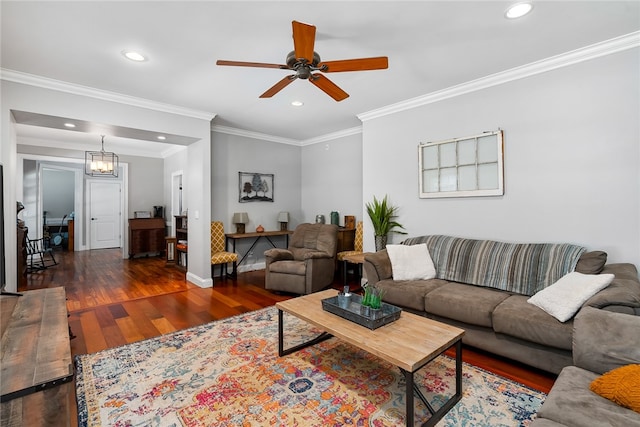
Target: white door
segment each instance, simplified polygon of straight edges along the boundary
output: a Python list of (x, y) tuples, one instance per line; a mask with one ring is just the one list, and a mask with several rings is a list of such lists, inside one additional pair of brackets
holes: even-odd
[(116, 248), (121, 247), (121, 182), (105, 182), (91, 181), (89, 185), (90, 211), (90, 249)]

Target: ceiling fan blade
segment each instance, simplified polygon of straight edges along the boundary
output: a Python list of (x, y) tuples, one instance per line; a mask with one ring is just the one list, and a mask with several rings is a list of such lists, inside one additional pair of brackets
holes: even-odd
[(321, 68), (320, 71), (325, 72), (335, 72), (358, 71), (384, 69), (388, 68), (388, 57), (372, 57), (370, 58), (366, 58), (342, 60), (321, 62), (318, 66)]
[(339, 102), (349, 97), (349, 95), (339, 87), (330, 80), (321, 74), (315, 73), (309, 79), (309, 81), (330, 96), (335, 100)]
[(287, 76), (278, 82), (273, 86), (263, 93), (259, 98), (269, 98), (273, 96), (296, 79), (296, 75)]
[(292, 23), (293, 30), (294, 50), (297, 59), (304, 58), (310, 64), (313, 62), (316, 27), (312, 25), (303, 23), (294, 20)]
[(288, 65), (278, 64), (263, 63), (253, 62), (244, 62), (224, 60), (218, 60), (215, 65), (228, 66), (234, 66), (253, 67), (268, 68), (289, 69)]

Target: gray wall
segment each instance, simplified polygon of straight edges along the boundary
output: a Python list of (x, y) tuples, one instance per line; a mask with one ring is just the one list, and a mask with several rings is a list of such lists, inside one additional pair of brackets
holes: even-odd
[(74, 201), (75, 175), (73, 171), (69, 171), (50, 169), (44, 168), (42, 174), (42, 185), (43, 211), (46, 211), (48, 220), (53, 221), (53, 224), (59, 225), (61, 220), (65, 215), (69, 216), (74, 210)]
[[(212, 136), (212, 220), (220, 220), (224, 222), (226, 232), (235, 232), (235, 225), (231, 220), (234, 212), (247, 212), (250, 220), (246, 227), (247, 232), (252, 232), (260, 224), (267, 230), (278, 230), (277, 214), (281, 211), (288, 211), (290, 215), (289, 229), (293, 230), (299, 223), (314, 222), (316, 214), (325, 214), (328, 223), (330, 211), (339, 211), (341, 226), (344, 221), (344, 215), (353, 215), (362, 220), (362, 147), (360, 133), (301, 147), (213, 131)], [(274, 173), (274, 203), (262, 202), (239, 203), (238, 171), (247, 172)], [(264, 264), (263, 252), (271, 247), (267, 241), (261, 240), (240, 268), (241, 271), (262, 268)], [(252, 242), (239, 240), (236, 251), (242, 255), (247, 251)], [(284, 245), (282, 240), (276, 244)]]
[[(443, 234), (508, 241), (537, 242), (569, 242), (608, 252), (610, 261), (640, 263), (640, 128), (639, 49), (636, 48), (420, 107), (365, 121), (363, 128), (363, 194), (365, 202), (388, 193), (393, 203), (399, 206), (399, 221), (405, 225), (411, 236), (426, 234)], [(501, 197), (434, 199), (418, 199), (418, 170), (417, 145), (422, 142), (467, 136), (498, 128), (504, 129), (505, 194)], [(373, 250), (373, 233), (369, 221), (365, 221), (365, 250)]]
[[(279, 230), (277, 216), (280, 211), (290, 212), (290, 230), (303, 221), (301, 210), (301, 175), (300, 158), (301, 147), (213, 131), (212, 136), (212, 173), (211, 219), (222, 221), (226, 232), (235, 232), (236, 228), (232, 221), (233, 212), (248, 212), (249, 222), (246, 226), (246, 232), (253, 232), (259, 224), (267, 230)], [(274, 174), (274, 202), (257, 202), (239, 203), (239, 183), (238, 172), (253, 172)], [(260, 268), (264, 260), (263, 252), (272, 246), (262, 238), (240, 270)], [(245, 254), (252, 242), (248, 241), (239, 241), (235, 251)], [(282, 247), (284, 239), (276, 237), (274, 241)]]
[(326, 222), (330, 223), (330, 211), (339, 211), (340, 219), (340, 225), (344, 227), (344, 215), (351, 215), (356, 216), (356, 220), (362, 220), (363, 211), (362, 190), (362, 138), (360, 133), (332, 140), (304, 146), (302, 150), (302, 219), (307, 222), (314, 222), (317, 214), (325, 214)]
[(164, 160), (157, 158), (151, 158), (135, 156), (120, 156), (120, 162), (127, 162), (129, 165), (129, 189), (128, 218), (133, 218), (135, 211), (150, 211), (153, 216), (153, 206), (165, 204), (164, 181)]

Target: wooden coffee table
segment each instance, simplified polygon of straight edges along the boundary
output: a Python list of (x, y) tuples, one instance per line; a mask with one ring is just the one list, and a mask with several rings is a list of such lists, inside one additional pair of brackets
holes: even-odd
[[(336, 315), (323, 310), (321, 300), (336, 296), (338, 291), (332, 289), (276, 303), (278, 310), (279, 346), (278, 350), (281, 357), (335, 336), (398, 367), (404, 376), (406, 383), (406, 426), (414, 426), (414, 393), (426, 406), (432, 415), (423, 426), (433, 426), (462, 398), (462, 337), (465, 330), (403, 311), (398, 320), (374, 330), (369, 329)], [(456, 393), (436, 411), (428, 402), (421, 391), (414, 382), (414, 373), (451, 347), (455, 347), (456, 355)], [(284, 350), (283, 339), (284, 332), (283, 311), (293, 315), (325, 331), (319, 337)]]

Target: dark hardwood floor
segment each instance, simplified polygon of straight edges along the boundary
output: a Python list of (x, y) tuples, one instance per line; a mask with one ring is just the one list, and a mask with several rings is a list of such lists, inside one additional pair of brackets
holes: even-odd
[[(59, 264), (39, 272), (28, 274), (27, 287), (18, 291), (61, 286), (65, 287), (69, 314), (69, 325), (76, 338), (71, 340), (72, 355), (91, 353), (163, 334), (269, 306), (294, 296), (273, 293), (264, 289), (264, 270), (240, 273), (236, 279), (216, 280), (213, 288), (202, 289), (186, 281), (184, 271), (166, 266), (163, 258), (158, 257), (122, 259), (121, 250), (106, 249), (78, 252), (55, 251)], [(463, 357), (465, 361), (544, 392), (548, 392), (555, 379), (554, 375), (516, 363), (470, 348), (464, 348)], [(333, 286), (339, 289), (342, 285), (341, 276), (337, 275)], [(75, 400), (73, 405), (72, 425), (75, 425)]]

